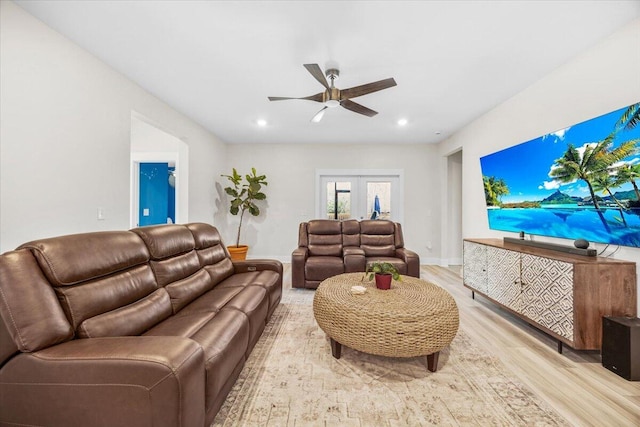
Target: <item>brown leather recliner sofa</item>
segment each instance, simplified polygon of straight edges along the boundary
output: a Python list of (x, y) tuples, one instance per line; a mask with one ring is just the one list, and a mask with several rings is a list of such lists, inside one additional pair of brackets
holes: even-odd
[(418, 254), (405, 248), (401, 224), (385, 220), (336, 220), (316, 219), (299, 225), (298, 247), (292, 252), (292, 286), (298, 288), (307, 288), (316, 289), (323, 280), (339, 274), (353, 272), (364, 272), (371, 262), (387, 262), (393, 264), (401, 274), (420, 277), (420, 262)]
[(63, 236), (30, 242), (0, 256), (0, 425), (84, 426), (205, 426), (211, 423), (237, 378), (247, 358), (279, 302), (282, 294), (282, 263), (272, 260), (232, 261), (216, 229), (207, 223), (145, 227), (127, 231), (112, 231)]

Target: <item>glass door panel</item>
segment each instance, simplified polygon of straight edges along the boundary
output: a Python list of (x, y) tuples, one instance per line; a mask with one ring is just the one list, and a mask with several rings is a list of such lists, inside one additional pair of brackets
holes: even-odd
[(387, 220), (391, 219), (391, 182), (370, 182), (366, 182), (366, 194), (367, 200), (365, 205), (367, 209), (366, 217), (372, 219), (383, 219)]
[(347, 181), (348, 182), (329, 181), (326, 185), (326, 219), (347, 219), (351, 218), (351, 182)]

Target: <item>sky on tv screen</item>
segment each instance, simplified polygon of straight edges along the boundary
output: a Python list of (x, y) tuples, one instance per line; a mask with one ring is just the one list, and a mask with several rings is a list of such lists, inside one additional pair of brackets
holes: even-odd
[[(559, 182), (549, 175), (555, 160), (563, 156), (569, 144), (573, 144), (579, 150), (585, 150), (585, 144), (598, 142), (609, 135), (628, 106), (615, 111), (551, 133), (481, 158), (481, 167), (483, 176), (491, 176), (504, 179), (509, 189), (509, 194), (502, 197), (501, 202), (506, 203), (542, 200), (558, 190), (570, 196), (588, 197), (589, 193), (586, 183), (580, 180), (565, 184)], [(619, 146), (621, 142), (633, 139), (640, 139), (640, 125), (632, 129), (619, 132), (614, 140), (613, 147)], [(634, 164), (640, 162), (640, 155), (634, 155), (623, 160)], [(615, 190), (624, 191), (633, 189), (629, 182)]]

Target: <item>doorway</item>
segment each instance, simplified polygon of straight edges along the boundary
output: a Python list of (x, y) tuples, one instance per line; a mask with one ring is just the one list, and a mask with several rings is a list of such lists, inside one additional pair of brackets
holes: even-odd
[(463, 153), (461, 148), (444, 157), (444, 176), (446, 184), (446, 190), (443, 195), (442, 204), (442, 211), (441, 246), (442, 250), (441, 259), (441, 265), (446, 266), (458, 266), (462, 265), (462, 241), (463, 237), (462, 220), (463, 199), (462, 194), (463, 170)]
[(156, 126), (149, 123), (148, 119), (133, 111), (131, 121), (131, 169), (130, 192), (130, 224), (132, 228), (145, 225), (188, 222), (188, 147), (186, 143)]

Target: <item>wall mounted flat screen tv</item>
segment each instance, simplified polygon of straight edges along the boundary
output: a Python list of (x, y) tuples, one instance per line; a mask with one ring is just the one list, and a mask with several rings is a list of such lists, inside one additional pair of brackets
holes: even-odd
[(548, 134), (532, 140), (480, 158), (490, 229), (569, 239), (581, 238), (593, 242), (640, 247), (640, 102), (589, 120)]

